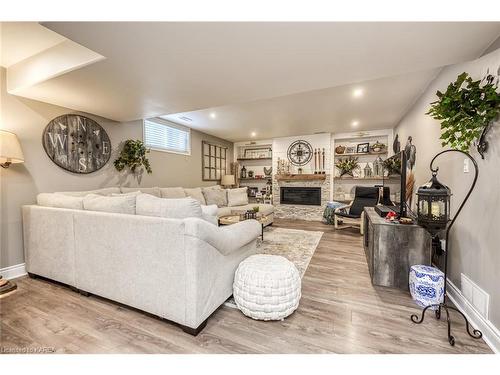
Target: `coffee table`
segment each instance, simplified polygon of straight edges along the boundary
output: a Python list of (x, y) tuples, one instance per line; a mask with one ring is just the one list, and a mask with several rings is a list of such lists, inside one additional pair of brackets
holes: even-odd
[[(230, 225), (235, 224), (241, 221), (239, 215), (229, 215), (225, 216), (222, 216), (218, 218), (219, 225)], [(260, 215), (254, 220), (257, 220), (261, 225), (261, 237), (263, 241), (264, 229), (264, 228), (272, 223), (271, 217), (266, 215)]]

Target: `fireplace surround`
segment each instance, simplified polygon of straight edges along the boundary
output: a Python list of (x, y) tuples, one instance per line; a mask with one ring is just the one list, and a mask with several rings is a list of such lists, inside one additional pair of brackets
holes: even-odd
[(302, 205), (306, 205), (321, 206), (321, 187), (307, 187), (285, 186), (280, 186), (280, 204)]

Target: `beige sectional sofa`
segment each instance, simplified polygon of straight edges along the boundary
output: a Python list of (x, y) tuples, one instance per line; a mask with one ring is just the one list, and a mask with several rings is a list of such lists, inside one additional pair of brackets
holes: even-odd
[[(207, 218), (209, 205), (201, 205), (196, 194), (202, 191), (179, 188), (140, 188), (141, 192), (132, 194), (137, 188), (107, 188), (93, 191), (44, 194), (38, 196), (38, 205), (23, 206), (23, 225), (26, 268), (31, 277), (41, 276), (67, 284), (85, 294), (93, 294), (128, 305), (180, 324), (187, 333), (196, 334), (204, 327), (209, 316), (231, 295), (235, 269), (241, 261), (256, 251), (256, 241), (261, 233), (261, 226), (256, 220), (249, 220), (225, 227), (214, 225), (218, 221)], [(214, 213), (221, 214), (229, 211), (224, 207), (211, 206)], [(243, 211), (247, 207), (237, 207)]]
[[(167, 188), (153, 187), (146, 188), (140, 187), (113, 187), (87, 191), (81, 191), (59, 192), (67, 195), (78, 196), (83, 196), (90, 193), (96, 193), (105, 195), (109, 195), (119, 193), (129, 193), (139, 191), (159, 197), (163, 198), (176, 199), (190, 197), (199, 201), (201, 205), (208, 205), (212, 204), (206, 200), (203, 191), (209, 189), (220, 188), (220, 186), (216, 186), (200, 188), (166, 187)], [(248, 203), (232, 206), (224, 205), (218, 206), (217, 213), (217, 217), (226, 216), (238, 212), (242, 212), (253, 209), (255, 207), (259, 207), (259, 212), (269, 217), (269, 222), (272, 223), (274, 215), (274, 206), (270, 204), (262, 204), (254, 203), (252, 204)]]

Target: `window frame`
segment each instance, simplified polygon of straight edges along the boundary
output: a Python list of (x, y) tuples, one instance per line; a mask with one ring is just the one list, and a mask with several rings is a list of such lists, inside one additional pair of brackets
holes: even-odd
[[(156, 151), (181, 155), (187, 156), (191, 156), (192, 150), (192, 145), (191, 128), (160, 118), (155, 117), (151, 118), (143, 119), (143, 141), (146, 148), (153, 151)], [(152, 122), (166, 126), (172, 128), (187, 132), (188, 136), (188, 150), (185, 152), (174, 150), (162, 148), (148, 146), (146, 142), (146, 121)]]

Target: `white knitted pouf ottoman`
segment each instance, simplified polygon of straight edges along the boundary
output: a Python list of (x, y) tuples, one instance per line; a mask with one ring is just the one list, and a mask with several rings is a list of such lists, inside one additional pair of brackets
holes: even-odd
[(294, 264), (282, 256), (258, 254), (249, 257), (240, 263), (236, 271), (233, 287), (233, 294), (237, 307), (247, 316), (259, 320), (282, 320), (297, 309), (301, 295), (301, 279), (298, 271)]

